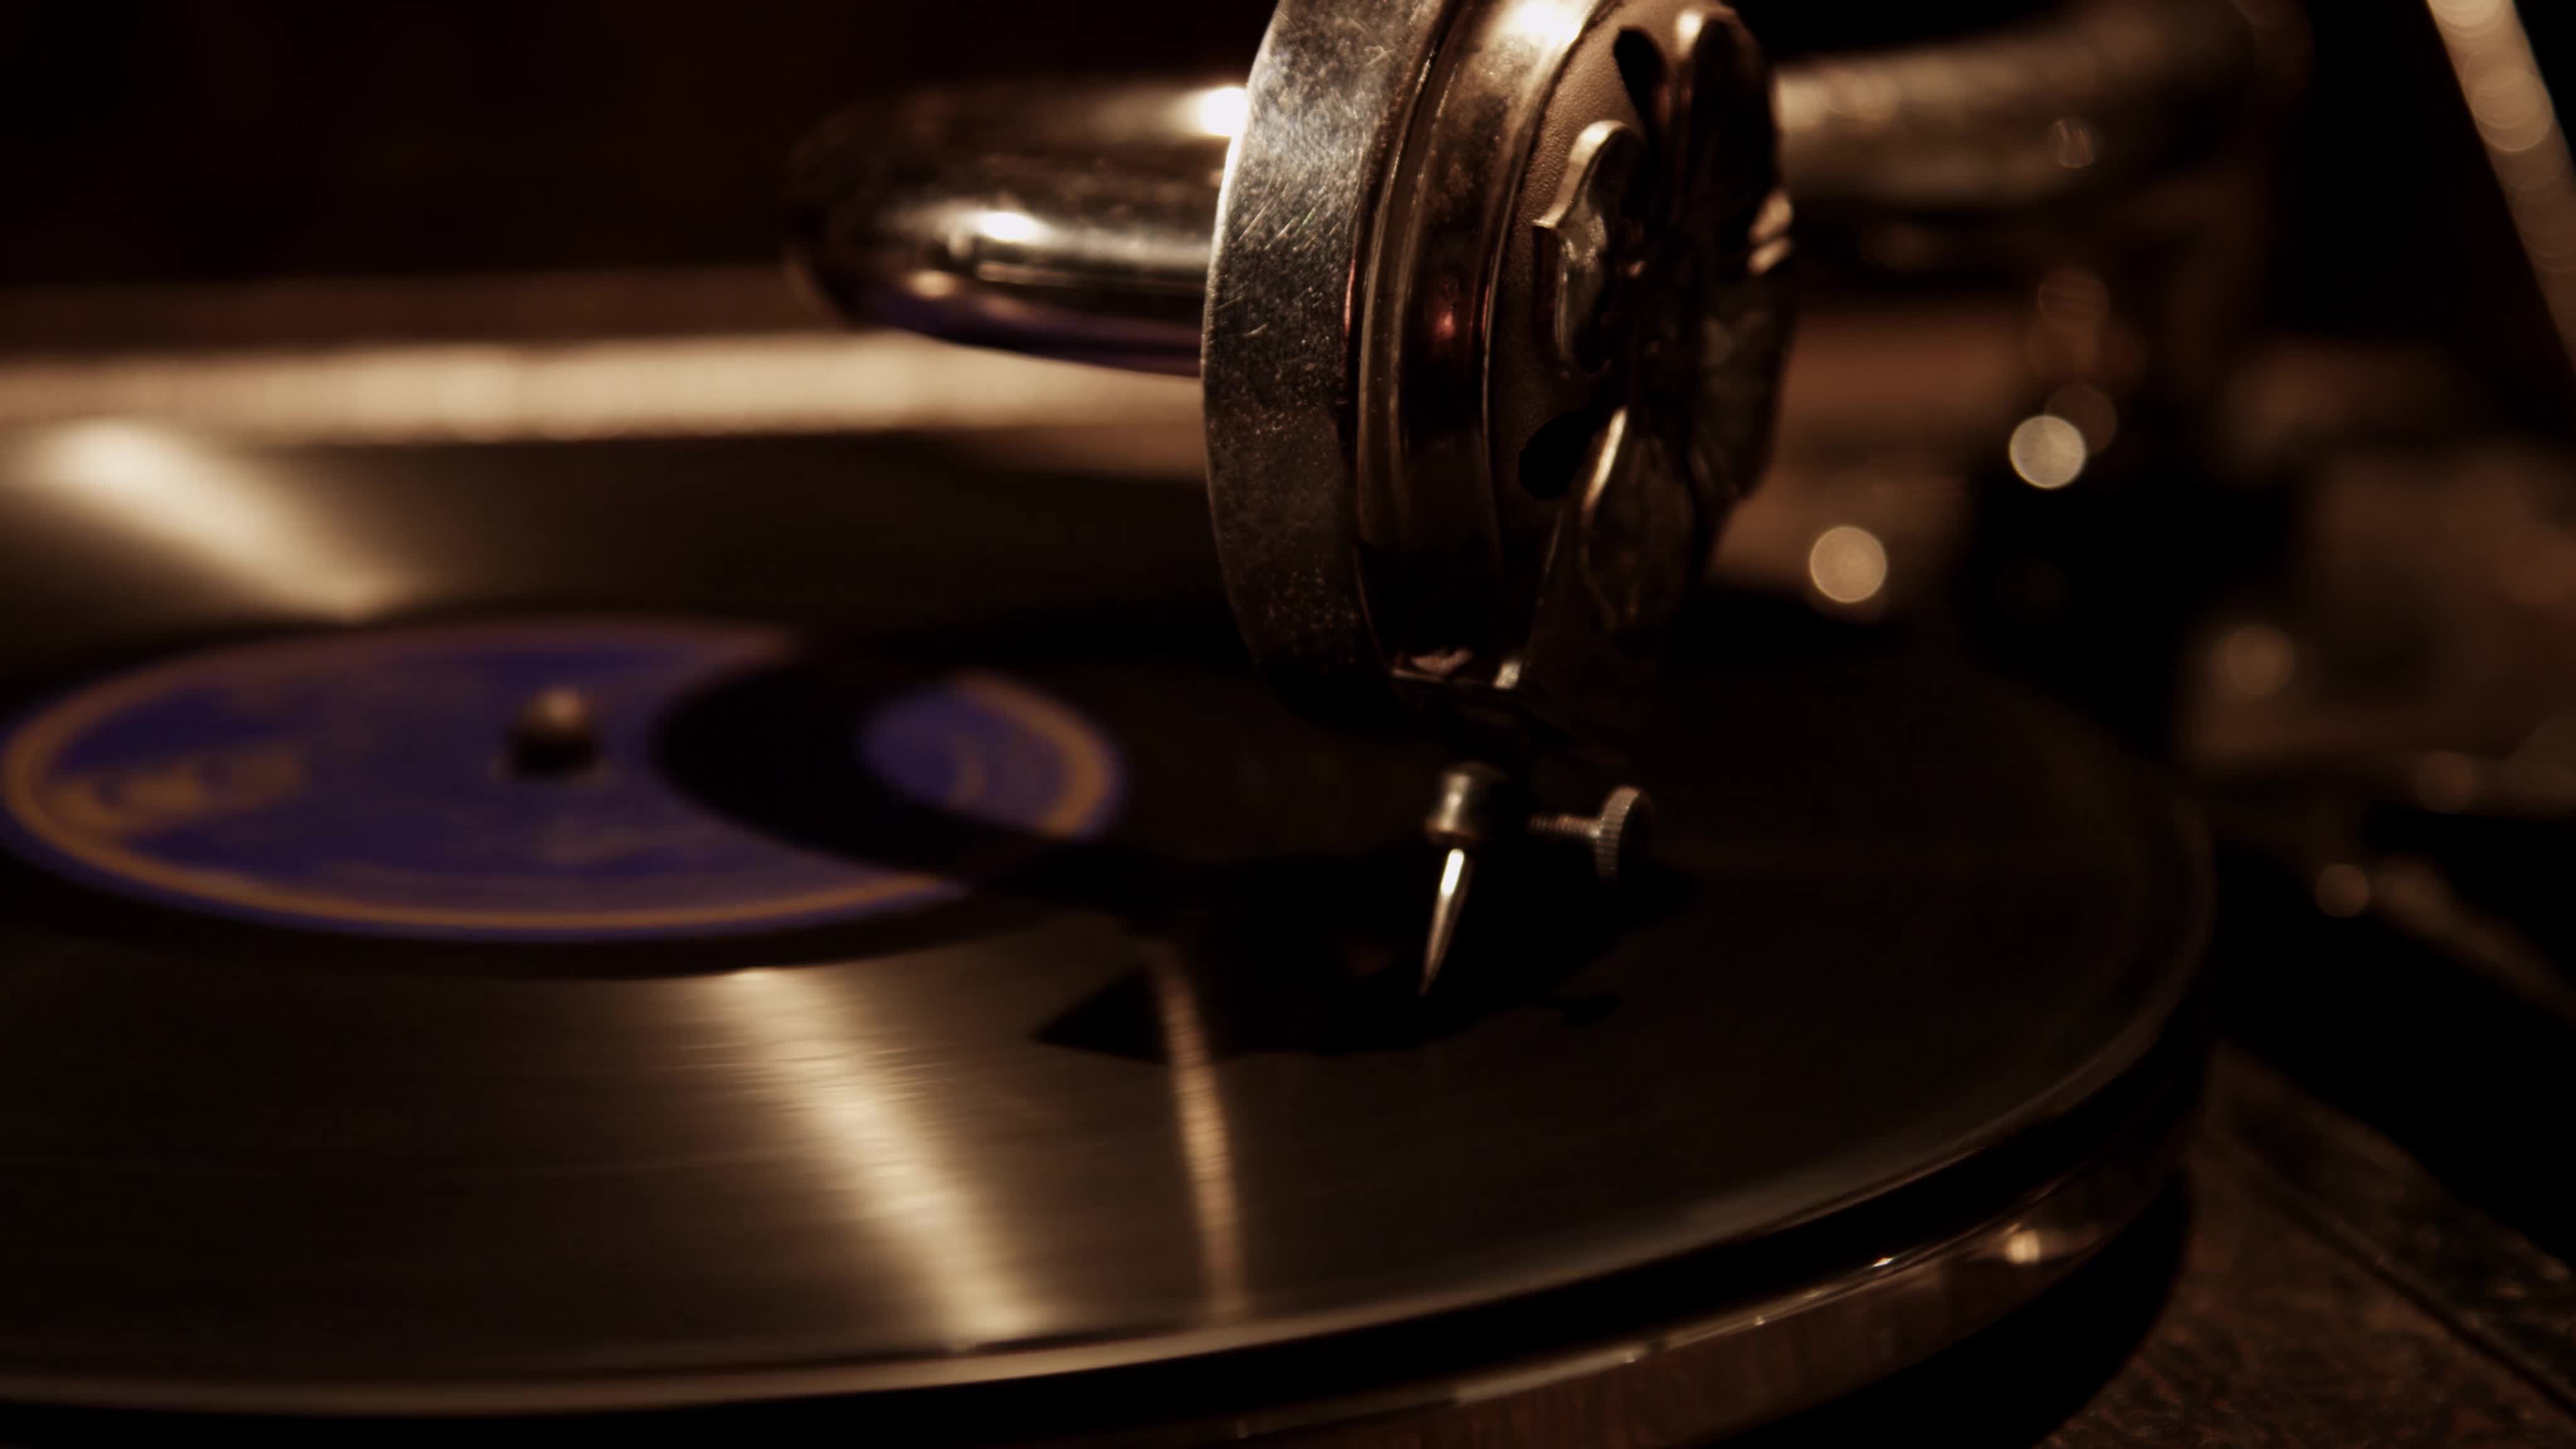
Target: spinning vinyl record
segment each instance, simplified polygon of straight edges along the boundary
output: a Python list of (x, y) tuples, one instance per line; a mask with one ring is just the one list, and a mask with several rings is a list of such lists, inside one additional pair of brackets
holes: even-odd
[(1416, 741), (1327, 737), (1280, 711), (1217, 631), (1041, 626), (840, 647), (754, 623), (552, 617), (212, 642), (18, 692), (1, 746), (0, 1397), (62, 1405), (397, 1414), (629, 1408), (826, 1396), (928, 1438), (1053, 1437), (1182, 1422), (1247, 1430), (1439, 1401), (1507, 1397), (1574, 1363), (1635, 1364), (1868, 1303), (1876, 1319), (1793, 1350), (1693, 1424), (1775, 1413), (1967, 1332), (2085, 1253), (2151, 1193), (2189, 1082), (2191, 986), (2206, 902), (2197, 834), (2152, 785), (2055, 713), (1978, 678), (1850, 647), (1819, 627), (1747, 644), (1738, 616), (1675, 670), (1651, 737), (1539, 783), (1577, 804), (1630, 779), (1660, 804), (1660, 873), (1614, 892), (1536, 847), (1493, 863), (1440, 988), (1413, 995), (1434, 860), (1419, 825), (1442, 756)]

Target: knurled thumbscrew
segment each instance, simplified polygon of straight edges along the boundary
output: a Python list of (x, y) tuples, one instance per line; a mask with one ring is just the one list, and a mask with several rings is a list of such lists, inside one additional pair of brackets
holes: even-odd
[(1597, 878), (1612, 883), (1634, 874), (1650, 856), (1656, 815), (1650, 796), (1634, 786), (1621, 786), (1609, 792), (1596, 816), (1560, 813), (1534, 815), (1526, 822), (1526, 833), (1535, 838), (1583, 846), (1589, 850)]

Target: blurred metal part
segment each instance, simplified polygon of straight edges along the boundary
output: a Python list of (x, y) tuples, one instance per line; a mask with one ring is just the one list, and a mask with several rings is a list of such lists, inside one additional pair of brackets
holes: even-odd
[[(2366, 908), (2389, 925), (2427, 947), (2450, 965), (2485, 982), (2521, 1007), (2576, 1034), (2576, 989), (2550, 955), (2515, 921), (2482, 908), (2457, 888), (2440, 864), (2423, 857), (2397, 855), (2376, 861), (2366, 875)], [(2568, 1355), (2565, 1367), (2576, 1371), (2576, 1355)], [(2569, 1373), (2567, 1383), (2576, 1384), (2576, 1372)]]
[[(1239, 89), (1201, 83), (1139, 81), (1118, 86), (1043, 84), (919, 94), (844, 114), (815, 136), (797, 166), (803, 261), (844, 308), (954, 340), (1181, 374), (1201, 367), (1201, 305), (1228, 124), (1242, 115)], [(2220, 0), (2079, 0), (2007, 29), (1908, 49), (1810, 58), (1783, 65), (1776, 81), (1783, 172), (1808, 234), (1919, 219), (1946, 226), (2116, 193), (2200, 155), (2232, 133), (2291, 59), (2293, 29), (2271, 4)], [(1346, 84), (1341, 98), (1305, 94), (1313, 127), (1357, 97)], [(1392, 11), (1368, 23), (1377, 41), (1404, 28)], [(1325, 210), (1291, 212), (1310, 226)]]
[(2514, 0), (2425, 0), (2455, 71), (2466, 108), (2478, 131), (2531, 272), (2546, 305), (2562, 353), (2576, 369), (2576, 165)]

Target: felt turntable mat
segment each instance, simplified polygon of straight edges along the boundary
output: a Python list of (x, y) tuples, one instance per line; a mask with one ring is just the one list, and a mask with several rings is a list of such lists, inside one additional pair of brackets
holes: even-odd
[[(893, 908), (699, 933), (407, 929), (208, 906), (72, 868), (21, 842), (0, 873), (0, 1396), (84, 1403), (384, 1410), (593, 1406), (963, 1383), (1169, 1360), (1418, 1319), (1832, 1218), (2068, 1114), (2143, 1058), (2188, 992), (2206, 907), (2198, 836), (2149, 780), (2054, 712), (1974, 675), (1717, 600), (1632, 749), (1540, 780), (1567, 807), (1631, 778), (1659, 800), (1666, 874), (1615, 897), (1586, 885), (1581, 863), (1532, 852), (1482, 871), (1450, 975), (1427, 1003), (1409, 994), (1435, 864), (1417, 828), (1441, 756), (1414, 740), (1340, 740), (1289, 718), (1203, 611), (1041, 615), (865, 642), (791, 641), (645, 701), (635, 747), (664, 808), (803, 863), (939, 883)], [(998, 681), (1104, 750), (1116, 782), (1093, 816), (945, 808), (870, 731), (963, 678)], [(203, 656), (186, 648), (29, 681), (10, 702), (22, 723), (89, 688)], [(479, 621), (492, 639), (564, 624)], [(500, 695), (473, 730), (508, 731)]]

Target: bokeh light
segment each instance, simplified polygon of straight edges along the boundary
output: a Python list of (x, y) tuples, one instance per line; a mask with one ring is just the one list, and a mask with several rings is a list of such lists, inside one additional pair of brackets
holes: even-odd
[(2049, 491), (2065, 488), (2080, 478), (2091, 455), (2084, 432), (2066, 419), (2043, 414), (2027, 418), (2013, 431), (2007, 455), (2015, 472), (2033, 487)]
[(1850, 606), (1866, 603), (1878, 596), (1886, 585), (1890, 564), (1884, 546), (1875, 535), (1854, 525), (1831, 527), (1818, 536), (1810, 550), (1808, 566), (1810, 580), (1819, 594), (1836, 604)]

